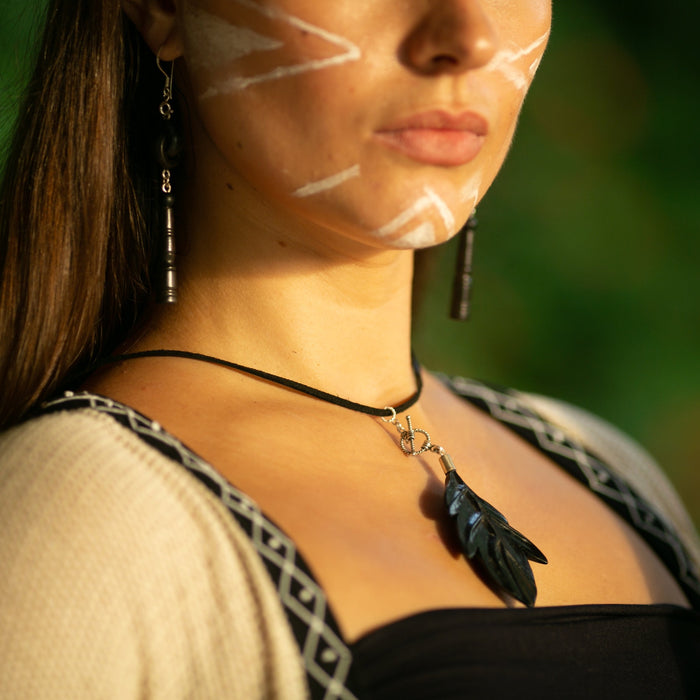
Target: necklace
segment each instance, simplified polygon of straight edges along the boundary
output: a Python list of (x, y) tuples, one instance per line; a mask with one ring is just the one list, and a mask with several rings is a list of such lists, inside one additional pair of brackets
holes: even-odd
[(529, 607), (535, 604), (537, 589), (529, 561), (546, 564), (547, 558), (533, 543), (510, 525), (502, 514), (468, 487), (458, 474), (453, 461), (442, 446), (432, 443), (429, 433), (421, 428), (414, 428), (409, 414), (405, 416), (406, 426), (398, 419), (398, 414), (403, 413), (416, 404), (421, 395), (423, 386), (419, 363), (413, 357), (413, 368), (417, 389), (411, 397), (396, 407), (377, 408), (351, 401), (286, 378), (208, 355), (184, 351), (159, 349), (108, 357), (99, 366), (127, 360), (150, 357), (174, 357), (201, 361), (221, 366), (259, 378), (332, 404), (380, 418), (394, 427), (399, 435), (398, 445), (406, 456), (417, 456), (432, 452), (437, 456), (445, 476), (445, 505), (456, 530), (462, 552), (474, 569), (494, 591), (500, 594), (507, 594)]

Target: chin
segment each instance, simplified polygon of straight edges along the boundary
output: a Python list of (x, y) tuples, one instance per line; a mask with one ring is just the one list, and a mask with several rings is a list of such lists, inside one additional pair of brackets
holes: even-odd
[(425, 223), (415, 229), (392, 240), (382, 240), (383, 244), (390, 248), (401, 250), (415, 250), (427, 248), (440, 244), (450, 239), (453, 234), (438, 236), (434, 226), (429, 223)]

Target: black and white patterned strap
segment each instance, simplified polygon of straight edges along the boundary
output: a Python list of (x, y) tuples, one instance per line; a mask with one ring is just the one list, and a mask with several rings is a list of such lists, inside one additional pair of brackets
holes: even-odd
[(43, 405), (42, 413), (88, 408), (108, 415), (160, 452), (185, 468), (219, 498), (247, 534), (270, 574), (302, 655), (311, 696), (315, 700), (352, 700), (356, 698), (348, 686), (352, 660), (351, 652), (343, 640), (324, 593), (289, 537), (267, 517), (251, 499), (228, 482), (206, 462), (155, 423), (134, 410), (115, 401), (92, 394), (68, 392), (61, 397)]
[[(230, 484), (207, 463), (157, 424), (130, 408), (112, 400), (87, 393), (68, 393), (42, 406), (42, 413), (88, 408), (107, 414), (163, 454), (184, 467), (219, 498), (247, 534), (270, 574), (302, 654), (312, 698), (349, 700), (356, 697), (351, 690), (352, 654), (342, 638), (324, 592), (289, 537), (267, 517), (250, 498)], [(688, 555), (675, 532), (640, 495), (606, 464), (555, 426), (545, 421), (507, 390), (461, 378), (443, 378), (453, 391), (515, 432), (587, 487), (633, 526), (658, 555), (678, 581), (694, 608), (700, 608), (700, 581)]]
[(675, 531), (649, 502), (639, 494), (606, 463), (556, 427), (532, 411), (516, 396), (507, 390), (468, 379), (441, 377), (455, 392), (516, 433), (588, 488), (633, 527), (663, 562), (676, 579), (694, 608), (700, 608), (700, 578), (691, 558)]

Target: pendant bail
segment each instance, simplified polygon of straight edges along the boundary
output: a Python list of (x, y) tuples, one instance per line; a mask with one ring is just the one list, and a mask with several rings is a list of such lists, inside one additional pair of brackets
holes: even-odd
[(452, 459), (448, 454), (443, 452), (439, 457), (439, 459), (445, 475), (449, 474), (451, 472), (456, 471), (456, 467)]

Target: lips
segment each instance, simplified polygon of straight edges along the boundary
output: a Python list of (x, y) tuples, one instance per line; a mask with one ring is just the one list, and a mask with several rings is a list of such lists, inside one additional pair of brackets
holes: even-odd
[(436, 166), (451, 167), (463, 165), (474, 159), (480, 151), (488, 131), (488, 122), (481, 116), (473, 111), (454, 114), (444, 111), (430, 111), (401, 118), (377, 130), (374, 135), (376, 139), (389, 148), (399, 152), (416, 161)]

